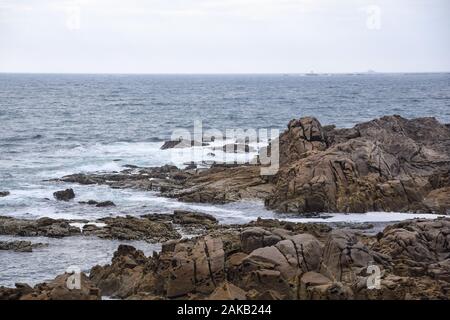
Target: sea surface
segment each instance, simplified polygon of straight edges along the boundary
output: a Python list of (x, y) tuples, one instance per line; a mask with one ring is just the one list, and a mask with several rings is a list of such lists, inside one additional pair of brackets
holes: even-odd
[[(41, 217), (94, 219), (114, 215), (138, 215), (153, 212), (169, 212), (181, 208), (211, 213), (224, 223), (243, 223), (259, 217), (271, 218), (275, 217), (295, 221), (315, 221), (288, 215), (278, 215), (265, 209), (261, 203), (248, 201), (224, 205), (188, 204), (160, 197), (151, 192), (111, 189), (105, 186), (84, 186), (52, 182), (47, 180), (79, 172), (119, 171), (127, 164), (143, 166), (158, 166), (166, 164), (181, 166), (192, 160), (185, 156), (176, 158), (170, 151), (159, 150), (164, 141), (169, 139), (175, 129), (193, 130), (194, 120), (201, 121), (204, 129), (258, 129), (263, 128), (284, 130), (289, 120), (305, 116), (315, 116), (324, 124), (334, 124), (339, 127), (347, 127), (385, 115), (398, 114), (407, 118), (432, 116), (445, 123), (450, 123), (450, 74), (380, 74), (304, 76), (300, 75), (98, 75), (0, 74), (0, 191), (10, 191), (10, 195), (0, 199), (0, 214), (33, 219)], [(23, 281), (32, 283), (52, 277), (64, 270), (70, 259), (63, 258), (62, 251), (87, 270), (93, 264), (107, 262), (117, 246), (116, 242), (98, 240), (86, 241), (65, 239), (61, 241), (47, 240), (57, 248), (52, 250), (52, 245), (29, 254), (23, 259), (25, 253), (0, 252), (0, 285)], [(393, 213), (378, 213), (341, 215), (331, 213), (331, 221), (380, 222), (403, 220), (417, 215)], [(52, 192), (72, 186), (77, 196), (76, 201), (59, 202), (52, 198)], [(110, 200), (116, 203), (117, 207), (101, 208), (77, 204), (90, 199), (99, 201)]]

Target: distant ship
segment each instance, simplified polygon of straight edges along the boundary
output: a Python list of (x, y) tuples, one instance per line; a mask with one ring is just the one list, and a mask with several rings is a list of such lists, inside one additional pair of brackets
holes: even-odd
[(310, 72), (305, 74), (307, 76), (318, 76), (318, 74), (317, 73), (313, 73), (315, 72), (311, 70)]

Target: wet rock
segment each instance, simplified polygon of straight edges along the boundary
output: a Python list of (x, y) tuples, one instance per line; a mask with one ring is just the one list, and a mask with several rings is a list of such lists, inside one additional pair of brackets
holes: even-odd
[(182, 210), (175, 210), (173, 216), (173, 223), (183, 225), (199, 225), (207, 227), (211, 227), (217, 225), (218, 223), (217, 219), (213, 216), (208, 214), (198, 212), (194, 212)]
[(110, 201), (102, 201), (104, 202), (100, 202), (96, 204), (96, 207), (105, 207), (116, 206), (114, 202)]
[(216, 203), (220, 204), (247, 199), (262, 199), (269, 195), (273, 186), (261, 177), (259, 166), (239, 166), (237, 167), (215, 167), (190, 177), (185, 181), (182, 187), (162, 192), (162, 195), (188, 202)]
[(448, 209), (450, 160), (450, 130), (433, 118), (405, 119), (399, 116), (390, 116), (359, 124), (352, 129), (337, 129), (323, 130), (315, 119), (303, 118), (290, 123), (287, 131), (280, 136), (280, 154), (281, 168), (276, 177), (276, 185), (273, 192), (266, 200), (266, 204), (269, 208), (284, 212), (304, 213), (309, 212), (355, 212), (378, 211), (426, 212), (435, 211), (444, 212)]
[(11, 194), (10, 193), (9, 191), (8, 191), (0, 191), (0, 197), (5, 197)]
[(38, 236), (53, 237), (57, 238), (67, 236), (80, 235), (80, 229), (70, 225), (69, 221), (61, 219), (41, 218), (36, 220), (24, 219), (16, 219), (16, 218), (0, 216), (0, 234), (4, 235), (27, 236)]
[(15, 241), (0, 241), (0, 250), (10, 250), (18, 252), (32, 252), (34, 248), (38, 248), (43, 247), (48, 245), (49, 244), (39, 243), (33, 243), (30, 241), (23, 241), (17, 240)]
[(186, 140), (169, 140), (171, 141), (166, 141), (161, 147), (160, 149), (163, 150), (174, 148), (188, 148), (194, 146), (206, 146), (209, 144), (208, 143), (191, 140), (192, 141)]
[(80, 274), (80, 289), (69, 289), (67, 284), (71, 275), (66, 273), (56, 277), (55, 279), (47, 283), (41, 283), (32, 288), (25, 284), (16, 284), (16, 288), (10, 288), (0, 287), (0, 300), (100, 300), (101, 298), (99, 289), (93, 286), (86, 275), (83, 273)]
[(182, 236), (175, 230), (171, 224), (164, 222), (158, 222), (143, 218), (138, 218), (130, 216), (124, 217), (109, 217), (100, 219), (97, 221), (106, 224), (106, 226), (101, 228), (91, 227), (87, 230), (83, 229), (83, 234), (88, 235), (95, 235), (101, 238), (108, 239), (131, 240), (145, 240), (151, 242), (163, 242), (172, 239), (178, 239)]
[(67, 190), (58, 191), (53, 193), (53, 196), (58, 200), (64, 201), (68, 201), (76, 197), (74, 192), (73, 189), (65, 189)]

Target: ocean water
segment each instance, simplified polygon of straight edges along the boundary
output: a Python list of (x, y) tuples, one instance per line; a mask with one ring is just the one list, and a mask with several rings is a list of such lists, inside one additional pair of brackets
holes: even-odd
[[(0, 191), (9, 190), (11, 195), (0, 199), (0, 215), (34, 218), (42, 217), (94, 219), (114, 215), (137, 215), (154, 212), (171, 212), (175, 209), (190, 209), (214, 214), (222, 223), (243, 223), (258, 218), (279, 218), (293, 221), (312, 222), (323, 221), (319, 218), (309, 219), (288, 215), (278, 215), (265, 209), (260, 202), (245, 201), (226, 205), (190, 204), (160, 197), (152, 192), (111, 189), (105, 186), (83, 186), (45, 181), (77, 172), (117, 171), (127, 164), (146, 166), (158, 166), (170, 163), (180, 166), (191, 160), (188, 156), (173, 157), (172, 152), (159, 150), (164, 140), (169, 139), (173, 130), (179, 128), (192, 130), (194, 120), (201, 120), (205, 129), (244, 129), (273, 128), (284, 130), (289, 120), (303, 116), (315, 116), (324, 124), (334, 124), (340, 127), (347, 127), (385, 115), (398, 114), (407, 117), (433, 116), (445, 123), (450, 123), (450, 74), (388, 74), (304, 76), (296, 75), (72, 75), (0, 74)], [(44, 239), (50, 246), (29, 254), (0, 252), (0, 284), (10, 285), (15, 281), (37, 282), (56, 276), (70, 259), (86, 268), (96, 263), (104, 263), (109, 260), (118, 243), (103, 240), (85, 241), (66, 239), (59, 241)], [(331, 213), (330, 221), (372, 221), (385, 222), (410, 218), (418, 215), (391, 213), (377, 213), (341, 215)], [(75, 202), (59, 202), (53, 199), (52, 192), (72, 186), (77, 196)], [(91, 199), (99, 201), (113, 200), (117, 207), (98, 208), (77, 203)], [(154, 248), (139, 244), (149, 250)]]

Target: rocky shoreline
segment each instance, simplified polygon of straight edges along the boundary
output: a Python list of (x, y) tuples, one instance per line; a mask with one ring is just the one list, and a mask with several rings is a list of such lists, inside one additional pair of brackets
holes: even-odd
[(279, 136), (280, 166), (278, 173), (272, 176), (261, 176), (259, 165), (234, 165), (214, 164), (209, 168), (198, 169), (194, 166), (184, 169), (171, 166), (148, 168), (128, 168), (118, 173), (102, 174), (75, 174), (63, 177), (57, 181), (84, 184), (103, 184), (115, 188), (130, 188), (160, 192), (161, 196), (179, 199), (179, 201), (221, 204), (246, 199), (259, 199), (264, 201), (267, 208), (278, 212), (304, 214), (325, 212), (360, 213), (370, 211), (432, 213), (449, 214), (450, 207), (450, 127), (432, 118), (405, 119), (399, 116), (388, 116), (361, 124), (349, 129), (337, 129), (333, 126), (322, 127), (317, 119), (308, 117), (290, 121), (286, 131)]
[[(70, 275), (64, 274), (47, 283), (39, 284), (32, 288), (24, 284), (17, 284), (15, 288), (0, 288), (0, 299), (99, 299), (103, 296), (124, 299), (221, 299), (225, 300), (324, 299), (450, 299), (450, 218), (441, 218), (434, 220), (410, 220), (389, 226), (375, 236), (369, 236), (353, 231), (331, 228), (321, 224), (304, 224), (261, 219), (246, 225), (214, 228), (202, 236), (186, 239), (171, 240), (163, 243), (161, 252), (148, 257), (131, 246), (120, 245), (110, 264), (103, 266), (93, 266), (88, 277), (82, 273), (81, 289), (69, 289), (63, 284)], [(371, 266), (380, 271), (378, 285), (371, 287)]]
[[(110, 264), (93, 266), (89, 274), (81, 275), (81, 289), (69, 289), (66, 285), (69, 274), (60, 275), (53, 280), (33, 286), (18, 282), (15, 288), (0, 287), (0, 299), (46, 300), (61, 299), (100, 299), (105, 296), (122, 299), (265, 299), (450, 299), (450, 218), (444, 217), (432, 220), (414, 219), (388, 225), (376, 230), (370, 223), (297, 223), (278, 220), (262, 219), (239, 225), (222, 225), (214, 216), (194, 211), (176, 210), (172, 213), (117, 216), (104, 217), (93, 221), (44, 218), (34, 220), (0, 216), (0, 234), (17, 237), (14, 241), (0, 242), (0, 249), (26, 253), (46, 244), (28, 242), (28, 237), (60, 238), (77, 236), (96, 237), (100, 239), (143, 240), (149, 243), (162, 243), (162, 250), (149, 256), (131, 246), (120, 244)], [(323, 126), (314, 118), (308, 117), (291, 121), (279, 138), (280, 166), (278, 173), (272, 176), (261, 176), (261, 165), (212, 164), (210, 168), (201, 168), (194, 164), (182, 169), (169, 165), (145, 168), (130, 165), (120, 172), (69, 175), (53, 181), (86, 185), (106, 185), (112, 188), (156, 191), (162, 196), (186, 202), (222, 204), (248, 199), (263, 201), (268, 210), (308, 217), (327, 212), (360, 213), (371, 211), (388, 211), (450, 214), (450, 127), (433, 118), (405, 119), (399, 116), (388, 116), (361, 124), (349, 129), (337, 129), (333, 126)], [(54, 192), (54, 198), (60, 201), (75, 201), (76, 195), (72, 189)], [(97, 207), (116, 206), (112, 201), (99, 202), (91, 200), (78, 204)], [(193, 146), (192, 142), (168, 141), (163, 149)], [(379, 273), (374, 279), (371, 269)], [(10, 192), (2, 192), (0, 196), (8, 196)]]

